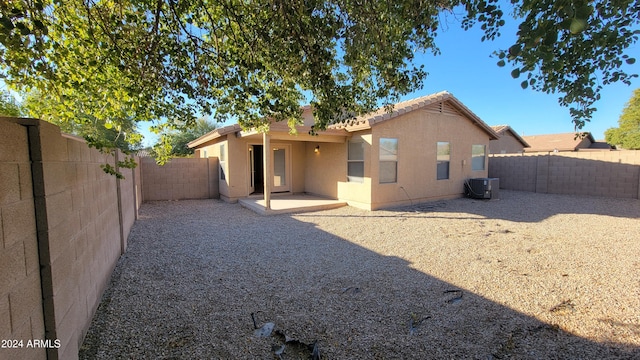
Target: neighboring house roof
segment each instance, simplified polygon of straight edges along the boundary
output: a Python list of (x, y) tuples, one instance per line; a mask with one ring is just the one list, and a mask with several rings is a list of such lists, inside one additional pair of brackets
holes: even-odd
[(529, 147), (531, 146), (508, 125), (497, 125), (495, 126), (491, 126), (492, 129), (501, 137), (508, 133), (509, 133), (525, 147)]
[(592, 143), (589, 148), (592, 149), (606, 149), (611, 150), (612, 148), (610, 144), (609, 144), (604, 140), (596, 140), (596, 142)]
[[(446, 91), (442, 91), (437, 93), (402, 102), (395, 104), (391, 113), (384, 107), (373, 112), (356, 118), (328, 126), (331, 128), (344, 129), (350, 132), (369, 129), (375, 124), (389, 120), (412, 111), (423, 109), (430, 107), (438, 108), (442, 112), (456, 112), (465, 116), (489, 134), (491, 139), (498, 139), (499, 137), (497, 133), (461, 102), (450, 93)], [(446, 103), (452, 107), (447, 107)]]
[[(326, 131), (328, 133), (351, 132), (369, 129), (374, 125), (397, 117), (410, 112), (423, 109), (434, 110), (444, 113), (451, 113), (464, 115), (490, 135), (490, 139), (499, 139), (498, 135), (495, 131), (455, 97), (447, 91), (437, 93), (402, 102), (395, 104), (393, 109), (390, 113), (385, 107), (383, 107), (371, 113), (357, 117), (353, 119), (338, 123), (329, 125)], [(241, 132), (242, 130), (239, 124), (228, 126), (214, 130), (187, 144), (188, 147), (192, 148), (227, 134)], [(273, 124), (271, 130), (274, 131), (287, 131), (286, 124)], [(301, 107), (302, 111), (310, 110), (310, 105)], [(299, 129), (307, 130), (305, 126)]]
[(530, 147), (524, 151), (528, 152), (539, 152), (562, 151), (577, 151), (582, 148), (589, 148), (591, 144), (595, 142), (593, 136), (587, 132), (585, 137), (581, 137), (576, 133), (568, 133), (552, 134), (528, 136), (523, 136), (523, 139), (530, 144)]

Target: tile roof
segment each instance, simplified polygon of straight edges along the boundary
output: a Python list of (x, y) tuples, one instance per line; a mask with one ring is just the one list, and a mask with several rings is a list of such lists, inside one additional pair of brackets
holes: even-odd
[(458, 111), (485, 130), (494, 139), (499, 139), (498, 134), (489, 126), (461, 102), (450, 93), (446, 91), (442, 91), (437, 93), (398, 103), (393, 106), (393, 109), (390, 113), (384, 106), (373, 112), (354, 118), (356, 119), (349, 120), (328, 126), (331, 128), (341, 128), (351, 132), (370, 128), (375, 124), (392, 119), (415, 110), (426, 108), (426, 107), (443, 102), (448, 102)]
[(571, 133), (548, 134), (529, 136), (523, 136), (523, 139), (532, 146), (524, 151), (529, 152), (539, 152), (562, 151), (576, 151), (581, 148), (589, 148), (589, 145), (595, 141), (591, 133), (586, 133), (586, 137), (583, 138), (579, 136), (579, 133)]
[[(423, 109), (431, 105), (447, 102), (457, 111), (467, 117), (489, 134), (491, 139), (499, 139), (498, 134), (488, 125), (461, 102), (450, 93), (446, 91), (442, 91), (437, 93), (398, 103), (393, 106), (393, 110), (390, 112), (384, 107), (365, 115), (360, 116), (353, 119), (331, 125), (327, 127), (327, 132), (334, 133), (340, 130), (350, 132), (368, 129), (375, 124), (392, 119), (415, 110)], [(240, 125), (236, 124), (217, 129), (187, 144), (188, 147), (192, 148), (212, 140), (229, 133), (242, 131)], [(309, 105), (301, 107), (301, 109), (309, 109)], [(279, 126), (276, 130), (281, 130)]]

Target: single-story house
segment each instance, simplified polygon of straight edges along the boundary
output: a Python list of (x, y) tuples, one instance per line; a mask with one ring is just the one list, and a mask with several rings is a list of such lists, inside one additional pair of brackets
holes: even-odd
[(267, 204), (272, 193), (310, 194), (343, 201), (352, 206), (371, 210), (446, 198), (461, 197), (464, 192), (464, 181), (469, 178), (488, 177), (487, 152), (490, 140), (498, 139), (498, 135), (483, 121), (451, 94), (445, 91), (396, 104), (392, 113), (383, 109), (347, 122), (334, 124), (315, 136), (307, 134), (314, 122), (311, 107), (302, 107), (304, 123), (297, 127), (297, 135), (291, 135), (286, 123), (272, 122), (267, 133), (241, 129), (238, 124), (217, 129), (191, 142), (188, 146), (195, 149), (195, 157), (218, 157), (220, 166), (220, 193), (223, 200), (231, 203), (258, 193), (263, 195)]
[(594, 140), (594, 138), (590, 132), (588, 132), (579, 137), (577, 133), (567, 133), (551, 134), (528, 136), (523, 136), (523, 139), (530, 144), (530, 147), (525, 149), (525, 152), (555, 152), (578, 151), (594, 151), (611, 150), (610, 146), (604, 142)]
[(529, 144), (516, 132), (509, 125), (499, 125), (491, 127), (499, 136), (499, 140), (490, 140), (489, 151), (490, 154), (523, 153), (525, 148), (529, 148)]

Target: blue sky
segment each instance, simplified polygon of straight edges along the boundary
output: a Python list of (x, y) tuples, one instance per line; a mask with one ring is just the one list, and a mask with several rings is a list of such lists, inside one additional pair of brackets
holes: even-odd
[[(515, 41), (515, 27), (508, 24), (502, 32), (502, 36), (494, 41), (481, 42), (482, 31), (475, 29), (465, 31), (460, 28), (459, 24), (452, 21), (446, 30), (437, 37), (436, 42), (442, 53), (437, 56), (426, 54), (420, 56), (419, 63), (425, 64), (426, 71), (430, 74), (425, 81), (423, 89), (407, 96), (403, 100), (417, 97), (444, 90), (449, 91), (489, 125), (509, 125), (521, 135), (533, 135), (568, 132), (573, 132), (574, 128), (568, 109), (560, 106), (557, 101), (559, 96), (554, 94), (546, 94), (529, 89), (522, 89), (520, 84), (523, 79), (513, 79), (510, 74), (512, 68), (508, 65), (500, 69), (496, 64), (498, 59), (490, 56), (495, 50), (508, 48)], [(596, 139), (604, 139), (604, 131), (609, 128), (618, 126), (617, 122), (623, 108), (630, 98), (634, 89), (640, 87), (640, 81), (636, 78), (630, 86), (620, 83), (605, 86), (601, 94), (601, 99), (595, 105), (598, 110), (582, 130), (591, 132)], [(636, 43), (627, 53), (638, 60), (635, 65), (624, 67), (630, 73), (640, 73), (640, 44)]]

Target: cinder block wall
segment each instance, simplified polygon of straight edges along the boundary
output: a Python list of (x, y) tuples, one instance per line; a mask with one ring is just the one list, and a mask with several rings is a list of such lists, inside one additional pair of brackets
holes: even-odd
[(26, 348), (28, 339), (44, 339), (45, 334), (39, 269), (37, 235), (28, 140), (27, 127), (0, 119), (0, 284), (0, 340), (23, 340), (23, 348), (11, 349), (0, 349), (0, 359), (46, 359), (46, 349)]
[[(1, 274), (9, 280), (0, 284), (0, 316), (5, 319), (9, 313), (11, 328), (6, 329), (0, 324), (0, 339), (37, 339), (59, 341), (60, 346), (46, 349), (48, 359), (76, 359), (78, 351), (117, 260), (126, 248), (126, 239), (136, 217), (135, 182), (134, 171), (120, 168), (126, 179), (120, 180), (103, 172), (99, 165), (107, 163), (115, 164), (114, 157), (89, 148), (82, 140), (61, 135), (58, 127), (36, 119), (0, 119), (6, 151), (2, 150), (1, 175), (11, 181), (0, 201), (2, 208), (3, 246), (12, 250), (9, 258), (16, 268)], [(17, 288), (26, 292), (35, 281), (38, 285), (26, 295), (12, 293)], [(20, 196), (15, 195), (15, 174), (17, 166)], [(24, 307), (19, 314), (12, 310), (14, 304)], [(15, 136), (5, 135), (5, 127), (15, 132)], [(35, 309), (30, 315), (25, 308), (39, 309), (40, 316)], [(29, 333), (24, 330), (25, 322), (30, 325)], [(26, 152), (14, 150), (26, 147), (30, 150)], [(5, 159), (8, 152), (13, 158)], [(37, 355), (44, 358), (43, 350)], [(27, 354), (20, 352), (19, 359)], [(17, 211), (21, 212), (19, 216), (13, 215)], [(39, 254), (34, 260), (33, 252)], [(20, 239), (23, 243), (15, 246)]]
[(584, 195), (624, 198), (640, 198), (640, 150), (628, 151), (563, 152), (544, 154), (529, 154), (517, 155), (513, 154), (499, 155), (492, 155), (489, 159), (489, 177), (500, 177), (500, 187), (506, 189), (548, 193)]
[(219, 198), (218, 185), (218, 165), (217, 158), (175, 158), (163, 166), (158, 166), (153, 158), (140, 158), (140, 168), (142, 179), (142, 196), (144, 201), (167, 200), (198, 199)]

